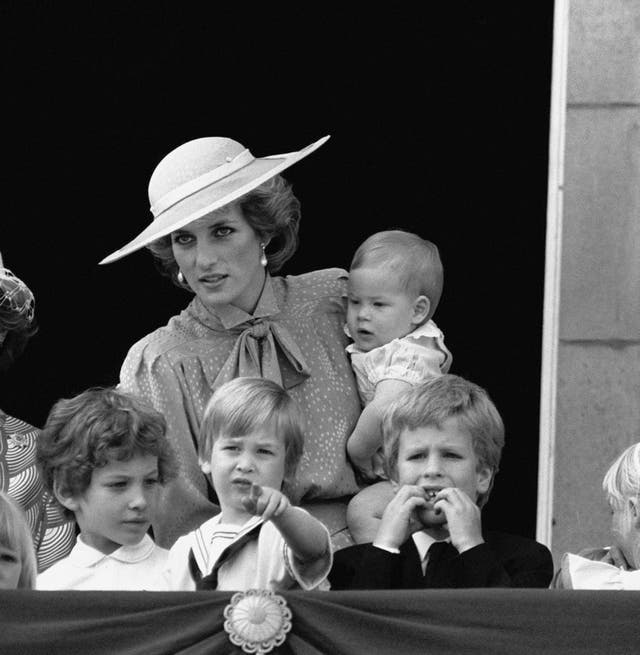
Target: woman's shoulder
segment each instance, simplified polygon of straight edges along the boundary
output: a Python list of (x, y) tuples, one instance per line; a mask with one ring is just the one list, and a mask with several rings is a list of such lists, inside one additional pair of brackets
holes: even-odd
[(277, 284), (282, 285), (290, 294), (301, 295), (305, 295), (310, 299), (331, 296), (336, 296), (342, 298), (346, 293), (348, 274), (346, 270), (339, 268), (328, 268), (297, 275), (289, 275), (282, 277), (274, 278)]
[(125, 359), (125, 364), (144, 361), (151, 363), (170, 354), (184, 344), (193, 340), (195, 335), (193, 331), (193, 320), (188, 307), (179, 314), (172, 317), (167, 324), (156, 329), (141, 338), (131, 346)]

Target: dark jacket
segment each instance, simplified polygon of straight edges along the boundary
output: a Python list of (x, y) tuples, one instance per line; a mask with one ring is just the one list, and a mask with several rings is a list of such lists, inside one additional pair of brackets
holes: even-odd
[(369, 544), (360, 544), (337, 551), (334, 555), (334, 562), (329, 578), (332, 589), (404, 589), (427, 588), (518, 587), (549, 587), (553, 574), (553, 563), (551, 554), (546, 547), (531, 539), (497, 532), (487, 532), (484, 536), (485, 542), (460, 554), (450, 543), (439, 557), (430, 564), (423, 576), (419, 554), (413, 541), (410, 537), (402, 546), (399, 554), (393, 554)]

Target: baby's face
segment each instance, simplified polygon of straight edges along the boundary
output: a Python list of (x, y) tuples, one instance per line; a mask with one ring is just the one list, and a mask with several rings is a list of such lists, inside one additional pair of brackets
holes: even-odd
[(612, 515), (612, 535), (615, 543), (622, 551), (629, 565), (635, 569), (640, 568), (640, 519), (637, 512), (638, 504), (629, 499), (626, 499), (620, 508), (614, 504), (610, 504)]
[(349, 275), (347, 321), (349, 331), (357, 347), (365, 352), (386, 344), (395, 339), (404, 337), (415, 329), (423, 317), (416, 312), (416, 299), (401, 289), (395, 277), (385, 267), (362, 267), (351, 271)]

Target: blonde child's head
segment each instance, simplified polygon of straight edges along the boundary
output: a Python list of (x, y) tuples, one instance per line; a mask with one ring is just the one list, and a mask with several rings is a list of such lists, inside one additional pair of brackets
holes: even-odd
[(37, 570), (36, 557), (31, 533), (23, 512), (13, 500), (5, 492), (0, 492), (0, 589), (12, 589), (17, 588), (34, 589)]
[(433, 428), (444, 430), (453, 425), (456, 430), (468, 435), (476, 461), (476, 470), (487, 470), (490, 474), (489, 484), (486, 490), (479, 493), (476, 502), (480, 508), (487, 502), (499, 466), (504, 440), (504, 425), (499, 413), (486, 391), (479, 386), (459, 376), (447, 374), (416, 386), (401, 395), (393, 401), (384, 414), (382, 427), (383, 435), (383, 447), (386, 470), (391, 480), (398, 480), (398, 458), (402, 437), (408, 432), (414, 432), (423, 428)]
[(440, 254), (436, 245), (413, 233), (400, 230), (390, 230), (376, 233), (367, 238), (356, 251), (351, 262), (350, 271), (368, 267), (376, 267), (384, 270), (399, 283), (401, 289), (415, 296), (425, 295), (429, 300), (430, 307), (425, 320), (429, 319), (434, 315), (442, 294), (444, 274)]
[(240, 438), (267, 429), (279, 437), (284, 445), (283, 454), (284, 485), (291, 484), (294, 480), (297, 467), (303, 453), (304, 437), (304, 419), (298, 405), (284, 389), (276, 383), (264, 378), (239, 377), (224, 384), (214, 392), (205, 410), (200, 430), (199, 445), (199, 461), (205, 468), (211, 462), (214, 445), (219, 438)]
[(443, 268), (438, 249), (434, 244), (412, 233), (399, 230), (378, 232), (366, 239), (356, 251), (350, 266), (347, 321), (351, 336), (360, 349), (367, 351), (406, 335), (433, 317), (441, 297), (443, 286)]
[(623, 552), (628, 563), (635, 569), (640, 568), (640, 441), (626, 448), (609, 468), (603, 480), (603, 488), (612, 511), (612, 535), (616, 544)]

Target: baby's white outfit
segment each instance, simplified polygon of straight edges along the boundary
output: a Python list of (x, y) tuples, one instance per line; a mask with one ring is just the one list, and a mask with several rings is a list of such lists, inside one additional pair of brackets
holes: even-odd
[[(452, 356), (444, 343), (444, 335), (431, 319), (404, 337), (394, 339), (388, 343), (366, 352), (362, 351), (353, 343), (346, 347), (356, 379), (358, 389), (362, 403), (366, 406), (374, 397), (377, 384), (383, 380), (390, 379), (401, 380), (413, 386), (448, 372), (452, 361)], [(373, 471), (379, 479), (388, 479), (382, 467), (378, 466)]]
[(383, 379), (396, 379), (405, 381), (413, 386), (427, 380), (447, 373), (451, 365), (452, 356), (444, 343), (444, 335), (431, 319), (409, 334), (366, 352), (359, 350), (355, 344), (347, 345), (346, 350), (350, 355), (352, 367), (356, 376), (358, 389), (363, 403), (367, 404), (374, 398), (376, 385)]

